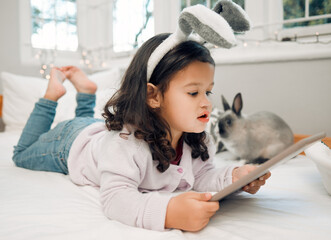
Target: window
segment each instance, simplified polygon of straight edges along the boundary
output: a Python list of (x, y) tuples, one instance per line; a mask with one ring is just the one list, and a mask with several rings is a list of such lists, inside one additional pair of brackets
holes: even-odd
[(147, 40), (154, 35), (154, 29), (153, 6), (153, 0), (137, 0), (133, 1), (127, 0), (115, 0), (113, 6), (113, 48), (114, 52), (120, 52), (131, 51), (136, 48), (140, 46), (143, 42)]
[(76, 6), (76, 0), (52, 0), (48, 1), (38, 0), (31, 0), (31, 14), (32, 26), (31, 43), (33, 48), (62, 50), (69, 51), (76, 51), (78, 47), (77, 28), (77, 20), (76, 15), (77, 11)]
[[(329, 0), (283, 0), (283, 7), (285, 24), (283, 26), (284, 28), (288, 28), (302, 26), (309, 26), (328, 23), (331, 23), (331, 16), (327, 17), (326, 14), (331, 14), (331, 1)], [(294, 19), (299, 22), (286, 23), (286, 21), (292, 19)]]

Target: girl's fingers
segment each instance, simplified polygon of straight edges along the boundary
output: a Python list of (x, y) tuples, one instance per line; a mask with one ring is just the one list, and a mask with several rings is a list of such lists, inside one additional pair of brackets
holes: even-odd
[(250, 193), (250, 194), (254, 194), (261, 188), (259, 186), (253, 187), (245, 186), (243, 189), (244, 191)]
[(270, 171), (269, 173), (268, 171), (266, 174), (260, 177), (256, 180), (243, 187), (243, 189), (242, 190), (252, 194), (254, 194), (259, 190), (261, 186), (265, 185), (266, 181), (271, 175)]
[(259, 187), (265, 185), (265, 182), (267, 181), (263, 180), (256, 180), (252, 182), (247, 185), (247, 186), (252, 187)]
[(261, 186), (265, 185), (265, 180), (256, 180), (252, 182), (244, 187), (243, 190), (250, 193), (254, 192), (255, 193), (259, 190)]
[(271, 172), (267, 172), (267, 173), (259, 178), (259, 180), (266, 180), (271, 176)]
[(215, 213), (219, 208), (219, 203), (217, 202), (209, 202), (205, 203), (209, 205), (206, 207), (206, 211), (210, 213)]

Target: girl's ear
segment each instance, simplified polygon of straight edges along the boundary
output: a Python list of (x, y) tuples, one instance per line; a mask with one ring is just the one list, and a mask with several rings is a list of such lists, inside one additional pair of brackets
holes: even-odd
[(161, 104), (161, 100), (160, 93), (157, 87), (154, 85), (150, 83), (147, 83), (147, 103), (151, 108), (156, 109), (154, 108), (159, 108)]

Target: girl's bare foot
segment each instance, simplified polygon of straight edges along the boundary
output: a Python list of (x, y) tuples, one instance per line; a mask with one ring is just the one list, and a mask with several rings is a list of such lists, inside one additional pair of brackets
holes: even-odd
[(95, 93), (97, 89), (97, 85), (93, 82), (87, 78), (86, 74), (80, 69), (74, 66), (64, 66), (66, 67), (62, 67), (61, 70), (65, 75), (68, 80), (73, 84), (77, 91), (77, 92), (93, 94)]
[(66, 92), (66, 90), (64, 86), (63, 87), (63, 82), (65, 79), (66, 78), (63, 72), (58, 68), (52, 68), (50, 74), (50, 78), (46, 92), (44, 96), (45, 99), (50, 99), (48, 100), (56, 101), (63, 96)]

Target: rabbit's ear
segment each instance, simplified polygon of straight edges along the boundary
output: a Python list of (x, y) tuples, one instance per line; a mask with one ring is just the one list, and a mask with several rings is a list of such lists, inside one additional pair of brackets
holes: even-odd
[(229, 24), (233, 30), (233, 31), (237, 32), (241, 32), (248, 31), (250, 28), (250, 20), (246, 12), (238, 5), (230, 0), (219, 0), (215, 5), (213, 9), (216, 13), (220, 14)]
[(223, 107), (224, 111), (226, 111), (230, 109), (230, 106), (227, 101), (223, 95), (221, 95)]
[(242, 93), (238, 93), (235, 97), (233, 102), (232, 109), (234, 113), (238, 116), (242, 115), (241, 114), (241, 112), (243, 105), (241, 94)]

